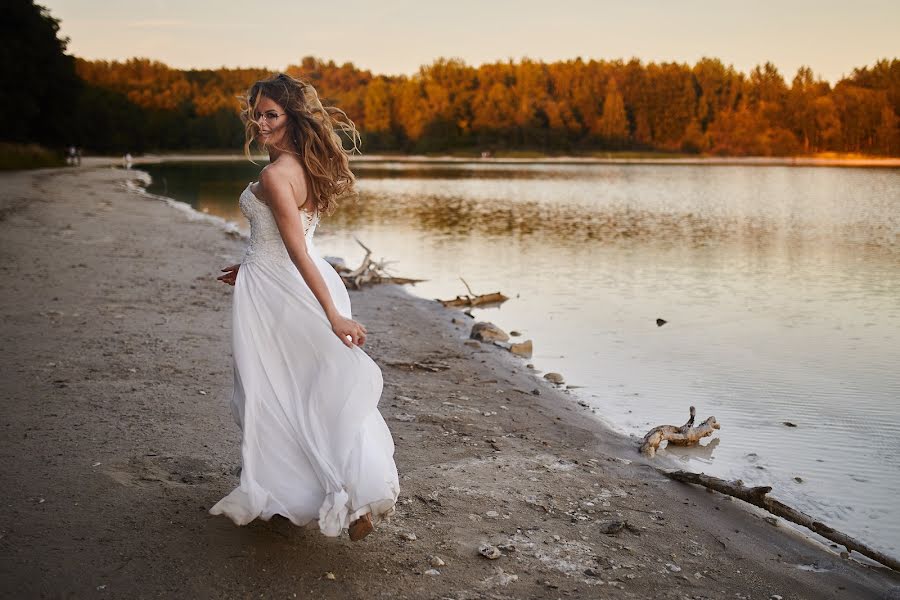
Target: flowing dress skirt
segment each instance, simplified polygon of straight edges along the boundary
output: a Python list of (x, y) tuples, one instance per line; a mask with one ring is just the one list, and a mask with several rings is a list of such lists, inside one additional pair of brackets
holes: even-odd
[[(243, 263), (238, 272), (233, 295), (233, 351), (234, 387), (232, 405), (235, 419), (242, 431), (242, 470), (239, 486), (209, 510), (212, 515), (225, 514), (240, 526), (258, 518), (266, 520), (278, 513), (298, 525), (315, 524), (327, 536), (337, 536), (363, 513), (371, 513), (374, 523), (393, 512), (399, 489), (392, 436), (377, 407), (383, 388), (382, 370), (360, 347), (346, 347), (333, 332), (323, 309), (293, 263), (260, 257)], [(339, 313), (351, 319), (350, 298), (337, 272), (310, 247), (310, 253), (326, 282)]]

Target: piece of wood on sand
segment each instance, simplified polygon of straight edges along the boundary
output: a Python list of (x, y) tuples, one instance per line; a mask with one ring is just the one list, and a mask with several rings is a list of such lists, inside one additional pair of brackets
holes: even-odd
[(387, 283), (404, 284), (415, 284), (426, 280), (392, 276), (388, 272), (387, 266), (391, 261), (386, 260), (376, 261), (372, 259), (372, 251), (358, 239), (354, 238), (357, 243), (364, 249), (366, 253), (360, 266), (352, 270), (332, 263), (347, 287), (353, 289), (360, 289), (363, 285)]
[(444, 307), (468, 307), (497, 305), (501, 304), (510, 298), (499, 292), (475, 295), (465, 280), (460, 278), (467, 289), (469, 293), (465, 296), (458, 295), (456, 298), (449, 300), (438, 300)]
[(695, 412), (695, 406), (690, 406), (690, 419), (680, 427), (669, 425), (658, 426), (649, 431), (644, 437), (640, 448), (640, 452), (649, 456), (653, 457), (661, 443), (666, 440), (670, 445), (687, 446), (698, 444), (701, 439), (710, 435), (721, 427), (713, 415), (694, 428)]
[(874, 549), (851, 537), (842, 533), (804, 513), (768, 496), (772, 489), (770, 486), (745, 487), (740, 480), (732, 482), (704, 474), (684, 471), (669, 471), (662, 469), (656, 470), (673, 480), (702, 486), (726, 495), (734, 497), (765, 510), (775, 515), (802, 526), (837, 544), (844, 546), (849, 551), (855, 551), (896, 571), (900, 571), (900, 561)]

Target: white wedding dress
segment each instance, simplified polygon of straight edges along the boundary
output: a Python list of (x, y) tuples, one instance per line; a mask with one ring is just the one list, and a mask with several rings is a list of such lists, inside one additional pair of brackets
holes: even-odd
[[(359, 347), (347, 347), (335, 335), (323, 309), (289, 257), (269, 207), (251, 192), (249, 184), (240, 197), (240, 209), (250, 222), (251, 237), (236, 278), (233, 299), (233, 352), (234, 386), (232, 404), (235, 419), (242, 431), (240, 485), (210, 509), (211, 515), (225, 514), (239, 525), (280, 514), (298, 525), (316, 524), (326, 536), (336, 536), (360, 515), (370, 512), (374, 523), (392, 513), (400, 491), (392, 437), (377, 407), (383, 388), (382, 372), (375, 362)], [(336, 271), (318, 254), (312, 238), (319, 218), (301, 209), (307, 248), (323, 277), (339, 312), (351, 319), (350, 297)]]

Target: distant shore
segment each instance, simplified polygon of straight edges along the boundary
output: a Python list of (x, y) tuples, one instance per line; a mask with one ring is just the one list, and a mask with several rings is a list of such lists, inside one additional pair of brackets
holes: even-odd
[[(237, 261), (246, 242), (189, 210), (177, 210), (126, 185), (140, 176), (95, 160), (80, 167), (0, 174), (0, 242), (6, 286), (2, 299), (0, 406), (4, 419), (0, 530), (0, 586), (19, 597), (252, 597), (513, 599), (518, 598), (839, 598), (886, 597), (900, 586), (900, 574), (850, 559), (739, 502), (665, 479), (647, 466), (666, 464), (639, 456), (634, 439), (612, 433), (567, 394), (534, 375), (520, 360), (497, 348), (466, 341), (471, 322), (463, 315), (389, 284), (351, 293), (354, 315), (370, 330), (366, 349), (384, 372), (385, 388), (380, 405), (394, 437), (402, 490), (397, 514), (362, 543), (328, 539), (278, 518), (240, 528), (206, 510), (237, 483), (240, 435), (228, 406), (232, 384), (230, 336), (231, 288), (215, 280), (219, 268)], [(498, 557), (490, 561), (478, 551), (488, 543)]]
[[(748, 157), (682, 156), (664, 156), (623, 154), (619, 155), (612, 153), (606, 156), (494, 156), (483, 158), (475, 156), (435, 155), (379, 154), (351, 156), (351, 163), (384, 162), (439, 164), (510, 164), (517, 165), (540, 164), (572, 165), (633, 164), (683, 165), (801, 166), (844, 167), (877, 167), (900, 168), (900, 158), (888, 158), (849, 156)], [(163, 153), (159, 154), (147, 154), (134, 157), (134, 165), (168, 162), (193, 162), (246, 161), (245, 155), (237, 153)], [(122, 164), (122, 157), (86, 157), (84, 165), (111, 164)], [(266, 156), (258, 155), (253, 159), (264, 162), (268, 160)]]

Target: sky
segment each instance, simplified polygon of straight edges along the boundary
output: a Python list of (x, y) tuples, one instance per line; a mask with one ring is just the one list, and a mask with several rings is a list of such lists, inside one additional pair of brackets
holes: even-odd
[(900, 0), (882, 0), (757, 0), (753, 2), (726, 0), (554, 0), (460, 0), (437, 2), (425, 0), (346, 0), (338, 2), (310, 2), (306, 0), (221, 1), (203, 0), (152, 0), (113, 2), (106, 0), (36, 0), (61, 22), (61, 34), (70, 38), (68, 52), (82, 58), (111, 60), (145, 56), (177, 68), (262, 67), (279, 71), (309, 55), (340, 64), (350, 62), (377, 75), (409, 75), (438, 58), (458, 58), (470, 65), (527, 58), (549, 62), (574, 58), (694, 63), (703, 56), (717, 58), (745, 73), (770, 60), (789, 82), (803, 64), (832, 84), (858, 67), (871, 65), (880, 58), (900, 58)]

